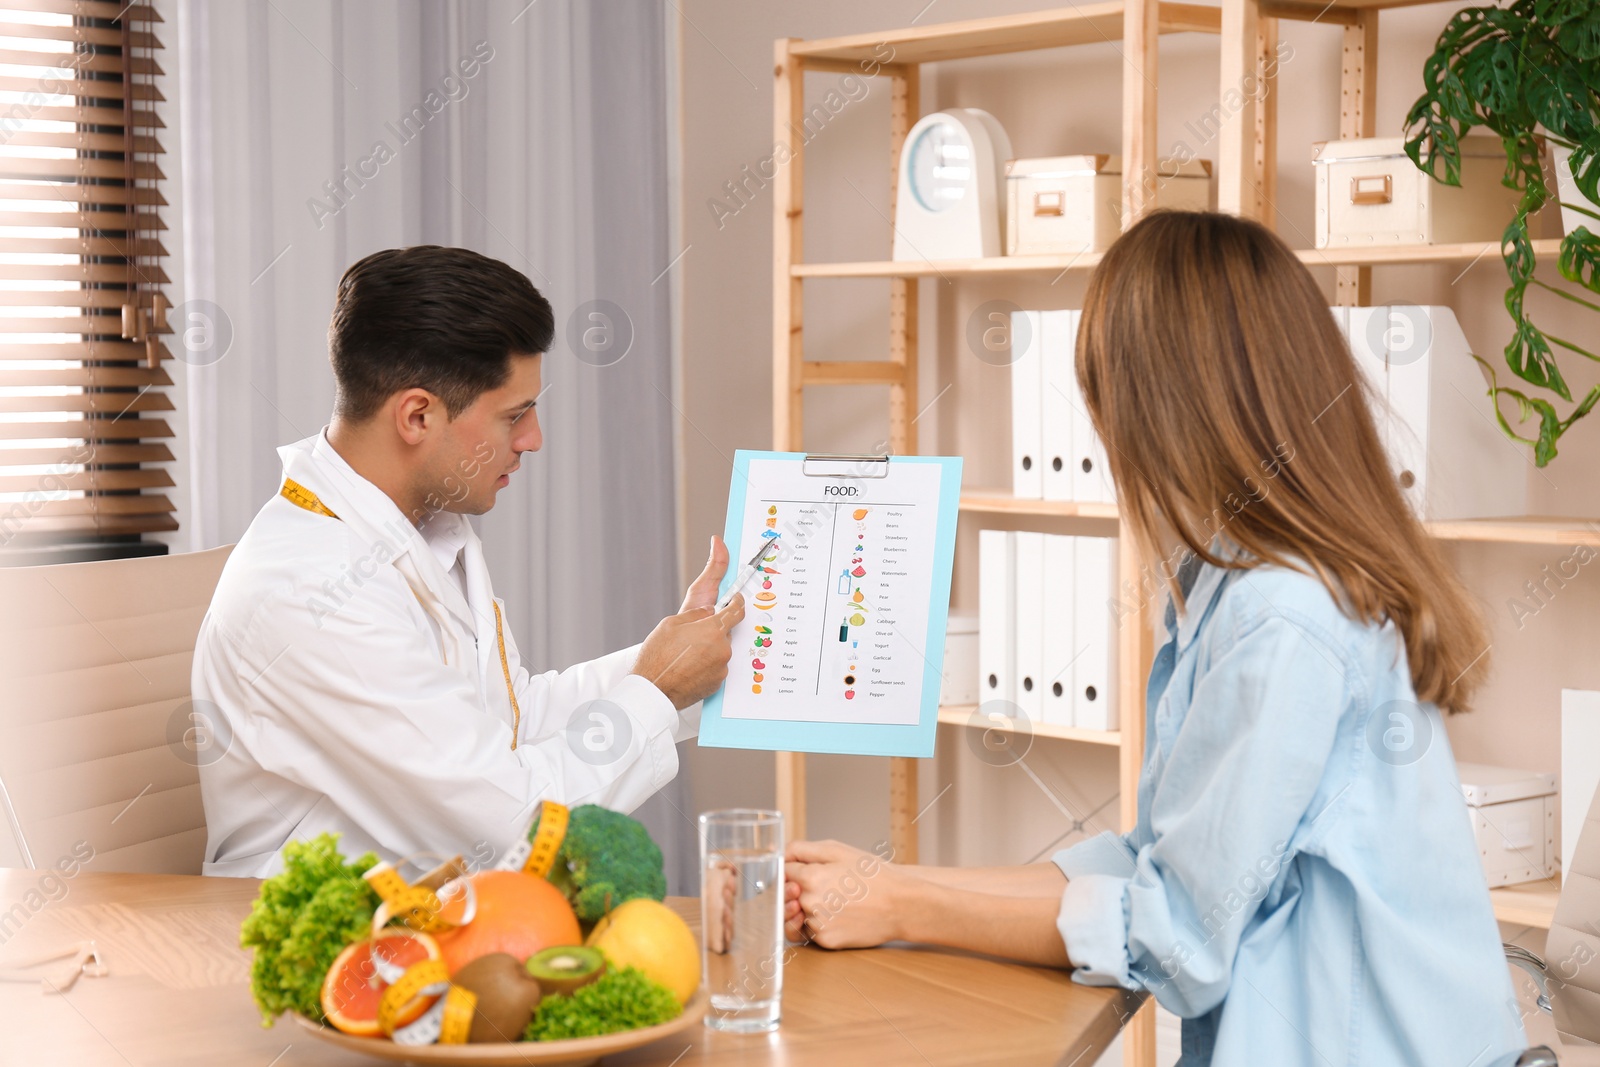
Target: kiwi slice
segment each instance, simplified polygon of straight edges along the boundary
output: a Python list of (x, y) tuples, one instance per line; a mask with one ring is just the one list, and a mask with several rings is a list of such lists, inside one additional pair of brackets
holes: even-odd
[(558, 946), (544, 949), (528, 959), (526, 965), (527, 972), (538, 981), (544, 996), (569, 995), (576, 990), (597, 980), (606, 972), (605, 956), (597, 949), (583, 946)]

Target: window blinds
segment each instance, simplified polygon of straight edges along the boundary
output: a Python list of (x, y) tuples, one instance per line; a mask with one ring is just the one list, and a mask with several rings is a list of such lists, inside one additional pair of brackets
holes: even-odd
[(157, 14), (150, 6), (91, 0), (0, 0), (0, 547), (92, 540), (178, 528), (165, 489), (174, 483), (160, 464), (170, 461), (169, 386), (164, 262), (159, 119)]

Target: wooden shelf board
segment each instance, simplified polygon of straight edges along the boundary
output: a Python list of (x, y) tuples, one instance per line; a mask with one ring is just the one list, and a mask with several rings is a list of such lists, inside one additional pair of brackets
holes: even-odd
[(1560, 892), (1559, 883), (1552, 879), (1490, 889), (1496, 919), (1502, 922), (1548, 930), (1551, 925)]
[[(1482, 258), (1500, 260), (1500, 242), (1457, 244), (1381, 246), (1347, 248), (1297, 249), (1296, 253), (1306, 265), (1358, 266), (1415, 263), (1472, 261)], [(1531, 242), (1536, 256), (1553, 263), (1561, 243), (1559, 239), (1540, 239)]]
[(964, 512), (999, 514), (1035, 517), (1068, 517), (1110, 519), (1118, 519), (1118, 510), (1115, 504), (1018, 498), (1006, 492), (974, 490), (962, 493), (959, 508)]
[[(1600, 545), (1600, 518), (1589, 520), (1559, 517), (1532, 516), (1511, 518), (1458, 520), (1425, 524), (1431, 535), (1442, 540), (1531, 545), (1572, 546), (1583, 544)], [(1005, 515), (1034, 518), (1085, 518), (1117, 520), (1120, 512), (1115, 504), (1046, 500), (1019, 498), (999, 490), (967, 490), (960, 498), (961, 512)]]
[[(802, 59), (869, 64), (916, 64), (1122, 40), (1125, 4), (1120, 0), (1022, 14), (891, 29), (879, 32), (810, 40), (791, 45), (790, 54)], [(1159, 6), (1161, 32), (1220, 32), (1220, 9), (1206, 5), (1162, 2)]]
[(1389, 8), (1419, 6), (1441, 0), (1330, 0), (1259, 0), (1259, 12), (1262, 17), (1276, 17), (1299, 21), (1318, 22), (1328, 25), (1352, 25), (1361, 11), (1375, 11)]
[[(793, 276), (805, 278), (936, 277), (976, 276), (996, 274), (1058, 274), (1068, 270), (1090, 270), (1101, 261), (1104, 253), (1081, 253), (1060, 255), (1006, 256), (958, 260), (870, 261), (796, 264), (790, 269)], [(1379, 246), (1356, 248), (1298, 249), (1295, 254), (1309, 266), (1351, 266), (1446, 262), (1470, 262), (1482, 258), (1499, 260), (1499, 243), (1473, 243), (1438, 245)], [(1541, 239), (1533, 242), (1534, 253), (1544, 261), (1553, 263), (1560, 247), (1560, 239)]]
[[(1025, 728), (1032, 736), (1110, 746), (1121, 746), (1121, 731), (1092, 730), (1044, 723), (1031, 723)], [(988, 719), (974, 720), (974, 714), (977, 710), (978, 705), (942, 705), (938, 712), (938, 721), (942, 724), (972, 728), (1001, 729), (1015, 733), (1015, 720), (1004, 718), (998, 721)]]
[(872, 277), (936, 277), (1026, 273), (1042, 273), (1057, 274), (1067, 270), (1088, 270), (1099, 263), (1103, 253), (1080, 253), (1068, 255), (998, 257), (958, 260), (873, 261), (797, 264), (790, 269), (795, 277), (849, 278)]
[[(1441, 2), (1441, 0), (1333, 0), (1331, 6), (1337, 8), (1379, 10), (1405, 7), (1422, 6), (1427, 4)], [(1322, 0), (1315, 0), (1320, 4)]]
[(1583, 544), (1600, 545), (1600, 519), (1595, 520), (1549, 517), (1519, 517), (1499, 519), (1462, 520), (1449, 522), (1431, 522), (1427, 524), (1430, 533), (1442, 540), (1472, 541), (1534, 545), (1574, 545)]

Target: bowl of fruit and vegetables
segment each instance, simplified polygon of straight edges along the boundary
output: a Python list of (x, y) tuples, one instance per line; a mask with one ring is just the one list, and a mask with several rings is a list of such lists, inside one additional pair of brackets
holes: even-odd
[(536, 855), (525, 867), (469, 872), (458, 857), (409, 882), (371, 852), (351, 860), (339, 853), (336, 834), (285, 845), (283, 871), (265, 881), (241, 930), (241, 944), (254, 951), (250, 985), (265, 1026), (285, 1014), (321, 1039), (378, 1058), (418, 1063), (547, 1064), (584, 1062), (676, 1034), (701, 1020), (706, 1010), (697, 940), (683, 919), (663, 903), (666, 886), (660, 850), (636, 820), (593, 804), (566, 811), (547, 806), (528, 834)]

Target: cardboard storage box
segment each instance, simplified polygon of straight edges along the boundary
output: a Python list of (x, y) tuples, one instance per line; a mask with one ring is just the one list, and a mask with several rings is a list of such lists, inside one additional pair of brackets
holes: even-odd
[(1506, 160), (1499, 137), (1470, 135), (1461, 141), (1461, 187), (1438, 184), (1415, 166), (1404, 152), (1402, 137), (1354, 139), (1314, 144), (1316, 248), (1497, 242), (1514, 215), (1521, 194), (1500, 184)]
[[(1122, 186), (1120, 157), (1101, 154), (1012, 160), (1007, 165), (1006, 255), (1019, 256), (1104, 251), (1121, 233)], [(1211, 162), (1204, 159), (1186, 162), (1166, 161), (1157, 164), (1159, 179), (1154, 190), (1154, 207), (1205, 210), (1212, 204)]]
[(1460, 762), (1457, 767), (1488, 884), (1493, 887), (1545, 879), (1555, 876), (1557, 851), (1555, 836), (1556, 787), (1555, 774)]

